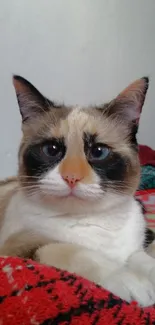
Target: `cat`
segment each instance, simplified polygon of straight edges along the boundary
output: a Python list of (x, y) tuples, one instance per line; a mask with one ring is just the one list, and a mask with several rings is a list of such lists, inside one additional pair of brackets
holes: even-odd
[(106, 104), (87, 108), (79, 107), (67, 107), (57, 104), (43, 96), (31, 83), (19, 76), (14, 76), (13, 80), (22, 119), (22, 130), (23, 134), (18, 155), (19, 162), (18, 177), (11, 182), (4, 184), (1, 188), (0, 227), (0, 254), (26, 256), (31, 252), (35, 259), (41, 262), (74, 272), (87, 278), (106, 288), (127, 301), (136, 300), (141, 306), (147, 306), (155, 303), (155, 259), (148, 255), (144, 247), (146, 225), (140, 205), (133, 197), (139, 183), (140, 169), (136, 136), (142, 109), (149, 84), (149, 79), (144, 77), (132, 83), (114, 99)]

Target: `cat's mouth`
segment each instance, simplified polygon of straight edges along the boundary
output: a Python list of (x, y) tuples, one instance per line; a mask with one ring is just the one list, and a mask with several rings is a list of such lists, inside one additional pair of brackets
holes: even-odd
[(55, 189), (48, 187), (50, 188), (46, 188), (46, 186), (41, 185), (40, 190), (41, 195), (43, 192), (43, 196), (46, 198), (47, 197), (52, 199), (52, 197), (56, 198), (61, 199), (69, 198), (82, 199), (83, 195), (82, 194), (78, 189), (74, 188), (72, 188), (72, 189), (68, 187), (64, 189), (59, 189), (53, 188)]
[(66, 194), (61, 196), (61, 198), (69, 198), (82, 199), (82, 197), (79, 197), (81, 196), (77, 194), (76, 191), (72, 190), (68, 193), (66, 193)]
[(98, 184), (78, 184), (75, 187), (71, 188), (68, 186), (60, 186), (56, 183), (51, 185), (51, 184), (45, 182), (45, 181), (40, 184), (39, 185), (39, 191), (41, 195), (42, 196), (46, 199), (48, 196), (48, 200), (52, 200), (52, 198), (59, 199), (73, 199), (83, 201), (95, 201), (102, 198), (104, 193), (103, 188), (102, 190)]
[(61, 197), (59, 196), (60, 199), (65, 199), (63, 200), (67, 199), (66, 200), (68, 199), (80, 201), (94, 201), (95, 199), (95, 202), (97, 198), (94, 196), (90, 195), (89, 196), (87, 192), (87, 194), (82, 191), (79, 190), (75, 188), (73, 189), (68, 193), (65, 193), (67, 194), (61, 196)]
[(45, 196), (44, 194), (43, 196), (44, 200), (51, 201), (53, 200), (51, 199), (61, 200), (65, 200), (82, 201), (86, 201), (88, 200), (87, 195), (84, 195), (84, 193), (80, 191), (75, 189), (71, 189), (71, 190), (59, 192), (51, 191), (53, 192), (47, 191)]
[(80, 195), (77, 194), (72, 191), (69, 192), (71, 193), (47, 193), (47, 194), (42, 196), (41, 194), (41, 198), (42, 198), (44, 202), (51, 204), (54, 201), (52, 200), (56, 201), (61, 202), (59, 203), (64, 202), (65, 204), (65, 200), (67, 204), (71, 204), (76, 202), (81, 202), (81, 203), (85, 201), (85, 202), (87, 201), (87, 197)]

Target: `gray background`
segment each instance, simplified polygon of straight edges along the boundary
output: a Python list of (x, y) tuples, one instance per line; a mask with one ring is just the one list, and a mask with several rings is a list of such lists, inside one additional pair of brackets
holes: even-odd
[(67, 103), (78, 104), (100, 103), (109, 100), (133, 80), (144, 75), (149, 75), (151, 79), (151, 84), (143, 112), (139, 135), (139, 142), (155, 147), (155, 23), (155, 0), (52, 0), (0, 0), (0, 98), (1, 102), (0, 109), (1, 116), (0, 121), (0, 177), (16, 174), (17, 167), (17, 150), (20, 138), (20, 117), (11, 79), (12, 73), (20, 74), (28, 79), (33, 83), (46, 95), (53, 99), (61, 100)]

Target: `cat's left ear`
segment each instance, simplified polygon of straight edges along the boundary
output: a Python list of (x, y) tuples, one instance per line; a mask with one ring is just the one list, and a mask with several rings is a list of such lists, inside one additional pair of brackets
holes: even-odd
[(138, 126), (139, 121), (142, 109), (145, 99), (149, 84), (149, 79), (148, 77), (144, 77), (142, 78), (137, 80), (131, 84), (125, 89), (112, 101), (111, 101), (107, 107), (107, 111), (108, 115), (110, 115), (114, 117), (120, 117), (122, 121), (129, 123), (133, 123), (137, 125)]

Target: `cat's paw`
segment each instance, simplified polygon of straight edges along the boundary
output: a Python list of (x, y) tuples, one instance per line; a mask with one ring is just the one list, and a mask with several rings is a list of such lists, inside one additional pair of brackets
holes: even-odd
[(37, 250), (35, 256), (35, 260), (36, 260), (43, 264), (47, 264), (51, 266), (65, 270), (73, 273), (77, 273), (79, 275), (87, 278), (93, 281), (95, 276), (95, 280), (97, 278), (98, 268), (98, 263), (96, 266), (96, 263), (92, 261), (92, 257), (93, 251), (91, 254), (91, 251), (82, 248), (78, 245), (74, 244), (69, 244), (54, 243), (43, 246)]
[[(76, 274), (84, 277), (85, 278), (98, 284), (102, 284), (102, 279), (108, 276), (110, 271), (118, 268), (117, 262), (109, 261), (104, 258), (102, 261), (102, 256), (96, 253), (95, 251), (86, 249), (75, 244), (69, 244), (53, 243), (44, 246), (40, 248), (36, 251), (35, 259), (41, 263), (56, 267)], [(101, 263), (104, 267), (100, 266)]]
[(133, 272), (124, 268), (121, 269), (115, 272), (105, 279), (104, 279), (102, 284), (105, 288), (121, 298), (127, 302), (136, 301), (142, 306), (149, 306), (154, 304), (155, 302), (155, 272), (154, 275), (154, 284), (148, 276), (148, 278), (144, 275), (136, 273)]

